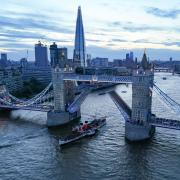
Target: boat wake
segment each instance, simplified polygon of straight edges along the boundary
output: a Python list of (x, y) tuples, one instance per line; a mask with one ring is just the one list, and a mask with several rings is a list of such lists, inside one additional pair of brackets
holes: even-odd
[(11, 147), (19, 144), (24, 143), (24, 141), (36, 138), (40, 136), (42, 136), (46, 129), (45, 128), (41, 130), (37, 133), (35, 134), (28, 134), (20, 137), (16, 137), (14, 138), (8, 137), (8, 139), (6, 139), (6, 136), (4, 142), (0, 142), (0, 149), (5, 148)]
[(24, 121), (30, 122), (41, 125), (46, 125), (47, 118), (47, 114), (44, 112), (39, 112), (24, 110), (19, 110), (15, 111), (12, 111), (11, 116), (12, 119), (18, 119)]

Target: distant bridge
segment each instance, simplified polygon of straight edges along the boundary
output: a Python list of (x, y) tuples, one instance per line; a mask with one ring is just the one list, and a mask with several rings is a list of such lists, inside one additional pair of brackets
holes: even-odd
[(171, 68), (157, 67), (155, 67), (154, 70), (154, 72), (167, 72), (172, 73), (173, 71), (173, 69)]

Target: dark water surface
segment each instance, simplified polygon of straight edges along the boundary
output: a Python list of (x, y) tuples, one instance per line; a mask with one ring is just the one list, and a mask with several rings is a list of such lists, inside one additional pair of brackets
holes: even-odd
[[(120, 113), (113, 103), (108, 94), (99, 96), (97, 92), (89, 95), (82, 105), (82, 120), (84, 121), (92, 115), (100, 116), (107, 115), (107, 123), (96, 136), (79, 141), (62, 149), (58, 145), (58, 138), (65, 135), (70, 131), (72, 124), (62, 128), (57, 128), (49, 130), (45, 127), (46, 114), (44, 113), (25, 111), (15, 111), (11, 113), (11, 119), (7, 115), (1, 112), (0, 119), (0, 179), (5, 180), (22, 180), (26, 179), (55, 180), (74, 180), (85, 179), (94, 180), (103, 179), (107, 180), (134, 179), (142, 180), (151, 179), (161, 180), (168, 179), (176, 180), (180, 179), (180, 131), (157, 128), (155, 135), (150, 141), (144, 143), (132, 144), (125, 141), (124, 136), (124, 121)], [(164, 90), (169, 95), (180, 103), (180, 77), (162, 73), (156, 75), (155, 80), (160, 88)], [(160, 101), (154, 93), (153, 98), (153, 110), (158, 116), (163, 117), (176, 119), (180, 120), (180, 117), (174, 113)], [(117, 86), (116, 90), (131, 106), (131, 86)], [(168, 80), (161, 80), (165, 75)], [(121, 93), (124, 89), (128, 93)], [(79, 123), (74, 121), (74, 124)]]

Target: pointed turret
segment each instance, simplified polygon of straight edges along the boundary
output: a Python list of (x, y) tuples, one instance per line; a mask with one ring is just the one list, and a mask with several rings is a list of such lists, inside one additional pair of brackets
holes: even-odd
[(146, 52), (144, 51), (143, 57), (141, 63), (142, 68), (145, 70), (149, 69), (149, 63), (147, 59)]
[(79, 5), (78, 10), (77, 19), (76, 23), (76, 27), (75, 42), (74, 53), (73, 58), (75, 65), (75, 66), (79, 66), (84, 67), (86, 66), (85, 57), (85, 45), (84, 30), (82, 16), (81, 8)]

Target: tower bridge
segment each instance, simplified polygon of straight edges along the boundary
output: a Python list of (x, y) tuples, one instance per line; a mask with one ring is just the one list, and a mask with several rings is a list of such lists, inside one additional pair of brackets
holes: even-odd
[(122, 83), (126, 84), (131, 83), (132, 85), (132, 109), (128, 106), (116, 92), (109, 92), (110, 96), (122, 114), (125, 120), (125, 137), (132, 141), (137, 141), (147, 139), (151, 137), (155, 131), (155, 126), (160, 127), (180, 130), (180, 121), (168, 119), (164, 119), (156, 116), (152, 113), (151, 109), (152, 103), (152, 97), (153, 89), (159, 95), (166, 104), (178, 113), (180, 113), (180, 104), (175, 101), (171, 98), (159, 88), (158, 88), (157, 84), (154, 84), (154, 71), (150, 67), (146, 58), (146, 54), (144, 54), (141, 65), (141, 68), (134, 70), (132, 76), (127, 76), (97, 75), (82, 75), (76, 74), (70, 70), (68, 71), (61, 67), (52, 68), (52, 81), (43, 91), (32, 98), (27, 100), (19, 99), (10, 94), (4, 85), (0, 85), (0, 108), (5, 109), (10, 109), (15, 110), (20, 109), (25, 110), (42, 111), (47, 112), (47, 126), (56, 126), (60, 125), (65, 124), (81, 116), (80, 107), (82, 103), (86, 97), (91, 91), (91, 89), (87, 88), (78, 96), (76, 98), (74, 94), (75, 84), (76, 81), (89, 82), (96, 82), (100, 83), (102, 82), (115, 83), (117, 84)]

